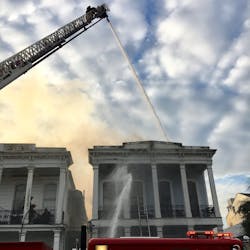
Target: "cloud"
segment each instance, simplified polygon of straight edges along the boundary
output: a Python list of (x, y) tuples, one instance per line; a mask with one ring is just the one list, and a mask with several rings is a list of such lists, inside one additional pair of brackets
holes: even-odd
[(92, 169), (88, 162), (88, 149), (94, 145), (101, 145), (121, 143), (123, 140), (121, 136), (104, 122), (98, 119), (95, 115), (95, 106), (92, 100), (83, 92), (79, 91), (79, 88), (84, 88), (84, 83), (79, 81), (73, 81), (58, 85), (51, 85), (47, 83), (47, 79), (41, 76), (39, 70), (34, 70), (2, 90), (0, 94), (0, 132), (0, 137), (2, 142), (9, 143), (36, 143), (37, 146), (46, 147), (65, 147), (71, 151), (74, 163), (71, 169), (78, 189), (82, 190), (86, 190), (86, 204), (88, 212), (90, 213), (92, 194)]

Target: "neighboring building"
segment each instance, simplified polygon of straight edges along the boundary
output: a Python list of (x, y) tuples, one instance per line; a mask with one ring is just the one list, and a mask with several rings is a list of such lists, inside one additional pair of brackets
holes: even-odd
[(243, 220), (243, 214), (239, 213), (239, 210), (240, 206), (247, 202), (250, 202), (250, 193), (237, 193), (235, 196), (235, 198), (231, 198), (228, 200), (228, 204), (227, 209), (228, 209), (228, 213), (226, 217), (226, 220), (229, 227), (225, 229), (225, 231), (229, 231), (233, 233), (235, 237), (237, 237), (242, 238), (245, 233), (244, 234), (244, 229), (241, 224)]
[(75, 244), (76, 237), (80, 238), (81, 225), (87, 221), (84, 206), (84, 200), (81, 192), (76, 190), (69, 167), (72, 163), (71, 153), (64, 148), (51, 148), (36, 147), (35, 144), (0, 144), (0, 241), (42, 241), (54, 248), (54, 250), (72, 249)]
[[(93, 165), (94, 175), (93, 204), (92, 217), (92, 237), (103, 237), (108, 236), (112, 215), (114, 215), (118, 196), (123, 188), (118, 185), (122, 183), (121, 176), (113, 178), (111, 176), (116, 169), (125, 169), (125, 172), (132, 174), (132, 184), (129, 201), (126, 201), (123, 205), (123, 210), (117, 223), (117, 227), (116, 236), (148, 236), (173, 237), (185, 237), (187, 230), (209, 230), (215, 228), (222, 230), (222, 220), (219, 209), (212, 168), (212, 158), (216, 151), (207, 147), (202, 147), (184, 146), (180, 143), (153, 141), (126, 142), (119, 146), (94, 146), (94, 148), (89, 150), (89, 162)], [(207, 191), (205, 181), (204, 172), (207, 172), (210, 185), (211, 193), (213, 204), (208, 204)]]
[(228, 215), (227, 213), (226, 220), (229, 227), (230, 225), (230, 227), (241, 223), (243, 219), (242, 214), (238, 211), (240, 206), (244, 204), (246, 202), (250, 202), (250, 194), (248, 193), (237, 193), (235, 197), (228, 200), (228, 205), (227, 210), (228, 208)]

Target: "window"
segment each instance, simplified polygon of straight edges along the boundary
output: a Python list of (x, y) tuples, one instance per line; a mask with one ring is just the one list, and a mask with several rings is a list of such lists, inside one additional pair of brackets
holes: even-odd
[(103, 183), (103, 212), (102, 217), (105, 218), (112, 218), (113, 212), (114, 214), (115, 204), (116, 194), (115, 183), (110, 181), (108, 181)]
[(16, 186), (15, 191), (15, 195), (13, 203), (13, 211), (17, 212), (18, 213), (23, 213), (24, 205), (25, 198), (26, 186), (25, 184), (20, 184)]
[(160, 181), (159, 184), (159, 195), (160, 201), (161, 213), (162, 217), (172, 217), (173, 215), (172, 205), (171, 196), (171, 190), (170, 183), (167, 181)]
[(190, 203), (192, 215), (194, 217), (199, 217), (200, 215), (199, 207), (198, 196), (197, 192), (196, 183), (193, 181), (188, 181), (188, 187)]
[(144, 205), (143, 185), (143, 183), (138, 181), (134, 181), (132, 184), (130, 196), (130, 214), (131, 218), (139, 218), (139, 213), (143, 212), (145, 208)]
[(47, 184), (44, 189), (44, 196), (43, 203), (43, 207), (48, 209), (49, 211), (53, 210), (51, 211), (55, 210), (56, 202), (56, 195), (57, 185), (55, 184)]

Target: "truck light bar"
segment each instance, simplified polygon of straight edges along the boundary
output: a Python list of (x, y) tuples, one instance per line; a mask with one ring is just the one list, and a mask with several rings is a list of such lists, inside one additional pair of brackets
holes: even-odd
[(220, 238), (232, 238), (233, 236), (234, 235), (230, 232), (224, 232), (220, 233), (217, 233), (217, 237)]
[(212, 238), (214, 236), (214, 232), (212, 231), (188, 231), (187, 233), (187, 237), (192, 238), (199, 238), (199, 236), (206, 236), (208, 238)]

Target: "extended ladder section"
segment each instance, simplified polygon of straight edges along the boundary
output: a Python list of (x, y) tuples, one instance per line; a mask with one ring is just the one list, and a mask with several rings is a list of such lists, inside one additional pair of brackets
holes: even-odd
[[(27, 71), (56, 51), (70, 41), (88, 29), (107, 16), (108, 7), (104, 4), (97, 7), (88, 7), (85, 14), (55, 31), (55, 32), (47, 36), (35, 43), (0, 63), (0, 89), (1, 89)], [(91, 22), (95, 20), (97, 22)]]
[(151, 237), (151, 233), (150, 229), (148, 213), (147, 206), (146, 204), (145, 207), (142, 199), (139, 199), (142, 197), (137, 196), (137, 204), (138, 214), (139, 224), (140, 236), (145, 236), (143, 232), (143, 228), (147, 227), (148, 235), (150, 237)]

